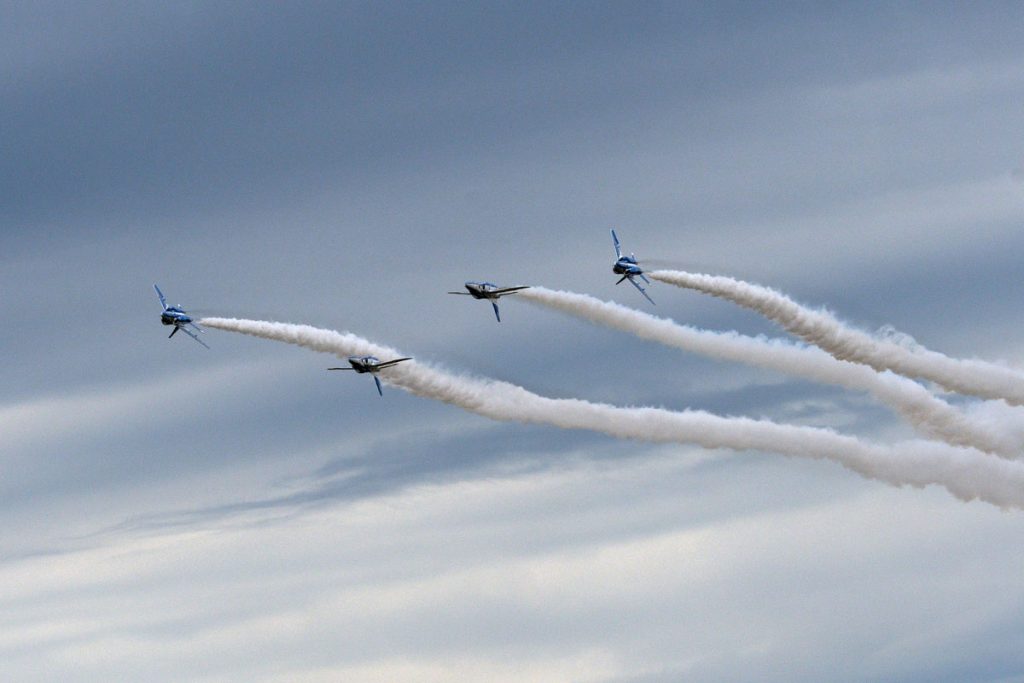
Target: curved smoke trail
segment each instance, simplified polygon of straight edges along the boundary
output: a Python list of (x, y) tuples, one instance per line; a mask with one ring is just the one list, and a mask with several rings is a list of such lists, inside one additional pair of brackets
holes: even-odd
[(1022, 443), (1013, 437), (982, 427), (914, 381), (889, 372), (879, 373), (867, 366), (840, 361), (818, 348), (799, 346), (785, 341), (745, 336), (734, 332), (722, 333), (698, 329), (587, 295), (538, 287), (517, 292), (518, 298), (626, 332), (651, 341), (718, 359), (748, 364), (819, 382), (828, 383), (871, 394), (894, 409), (924, 435), (941, 439), (954, 445), (968, 446), (1010, 458), (1020, 456)]
[[(864, 476), (897, 485), (925, 486), (937, 483), (962, 500), (979, 499), (1001, 507), (1024, 508), (1024, 466), (973, 450), (934, 442), (913, 441), (895, 446), (873, 445), (823, 429), (786, 425), (745, 418), (724, 418), (701, 411), (674, 412), (655, 408), (622, 408), (575, 399), (549, 399), (508, 383), (453, 375), (412, 360), (384, 371), (381, 378), (416, 395), (442, 401), (496, 420), (546, 424), (563, 428), (592, 430), (616, 437), (656, 442), (688, 443), (710, 448), (771, 451), (790, 456), (833, 460)], [(234, 319), (208, 318), (201, 321), (205, 326), (292, 344), (339, 356), (373, 354), (384, 360), (398, 355), (398, 351), (372, 343), (355, 335), (294, 324)]]
[(806, 341), (823, 349), (838, 359), (865, 364), (877, 370), (889, 370), (903, 375), (932, 381), (952, 391), (988, 399), (1002, 399), (1014, 405), (1024, 406), (1024, 374), (1004, 366), (976, 359), (957, 359), (923, 348), (909, 348), (849, 327), (826, 311), (809, 309), (776, 290), (727, 277), (659, 270), (646, 273), (653, 279), (680, 287), (697, 290), (732, 302), (760, 313)]

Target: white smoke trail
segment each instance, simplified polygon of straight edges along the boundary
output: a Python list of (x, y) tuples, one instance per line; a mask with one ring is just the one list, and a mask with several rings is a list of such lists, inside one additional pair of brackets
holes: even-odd
[(680, 287), (697, 290), (735, 303), (758, 312), (808, 342), (820, 347), (838, 359), (865, 364), (877, 370), (889, 370), (906, 376), (929, 380), (955, 392), (991, 399), (1001, 399), (1018, 406), (1024, 405), (1024, 374), (1005, 366), (976, 359), (957, 359), (923, 348), (911, 348), (852, 328), (844, 324), (827, 311), (810, 309), (797, 303), (785, 295), (769, 288), (725, 277), (674, 271), (652, 271), (647, 273), (651, 278)]
[[(575, 399), (553, 399), (540, 396), (512, 384), (453, 375), (411, 360), (382, 372), (382, 379), (417, 395), (445, 402), (496, 420), (546, 424), (564, 428), (592, 430), (616, 437), (656, 442), (689, 443), (711, 448), (771, 451), (791, 456), (833, 460), (864, 476), (897, 485), (925, 486), (937, 483), (961, 500), (979, 499), (1001, 507), (1024, 508), (1024, 466), (973, 450), (934, 442), (913, 441), (895, 446), (873, 445), (823, 429), (786, 425), (744, 418), (724, 418), (700, 411), (675, 412), (652, 408), (622, 408)], [(233, 319), (208, 318), (200, 321), (209, 327), (284, 342), (339, 356), (373, 354), (384, 360), (398, 355), (398, 351), (373, 344), (355, 335), (293, 324)]]
[(602, 301), (587, 295), (535, 286), (517, 293), (518, 298), (626, 332), (651, 341), (718, 359), (744, 363), (812, 380), (870, 393), (897, 411), (923, 434), (957, 445), (968, 446), (1010, 458), (1020, 456), (1024, 442), (998, 430), (984, 428), (916, 382), (889, 372), (879, 373), (866, 366), (837, 360), (818, 348), (795, 345), (786, 341), (744, 336), (734, 332), (719, 333), (686, 326), (614, 303)]

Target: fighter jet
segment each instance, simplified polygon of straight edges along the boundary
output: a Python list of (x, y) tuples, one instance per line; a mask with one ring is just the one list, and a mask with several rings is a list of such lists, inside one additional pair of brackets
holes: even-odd
[(475, 282), (472, 281), (463, 283), (468, 292), (448, 292), (449, 294), (460, 295), (467, 295), (471, 296), (475, 299), (486, 299), (490, 300), (498, 322), (500, 322), (500, 316), (497, 301), (501, 296), (528, 288), (528, 286), (521, 286), (501, 288), (492, 283), (486, 282)]
[(620, 244), (614, 229), (612, 229), (611, 233), (617, 259), (613, 266), (613, 272), (622, 276), (615, 284), (619, 284), (623, 281), (628, 279), (650, 303), (654, 304), (653, 300), (648, 296), (645, 289), (634, 279), (638, 277), (648, 284), (651, 282), (644, 276), (642, 271), (634, 254), (627, 256), (622, 255)]
[(188, 326), (199, 332), (204, 332), (180, 306), (168, 306), (165, 298), (158, 286), (154, 283), (154, 288), (158, 296), (163, 309), (161, 316), (161, 323), (164, 325), (173, 325), (174, 328), (168, 338), (173, 337), (179, 330), (183, 332), (205, 347), (209, 348)]
[(376, 374), (381, 370), (411, 359), (407, 357), (382, 362), (374, 356), (352, 356), (347, 358), (351, 367), (336, 367), (328, 368), (328, 370), (352, 370), (360, 374), (371, 373), (375, 382), (378, 392), (382, 397), (382, 385)]

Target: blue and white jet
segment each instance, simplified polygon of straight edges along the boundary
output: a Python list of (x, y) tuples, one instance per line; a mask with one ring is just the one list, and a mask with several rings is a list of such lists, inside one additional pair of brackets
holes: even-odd
[(651, 282), (644, 276), (642, 271), (634, 254), (627, 256), (623, 256), (621, 249), (620, 243), (613, 228), (611, 234), (617, 259), (613, 266), (613, 272), (622, 276), (615, 284), (619, 284), (623, 281), (628, 279), (650, 303), (654, 304), (653, 300), (649, 297), (644, 288), (634, 279), (638, 277), (648, 284)]
[(501, 296), (528, 288), (528, 286), (521, 286), (500, 288), (495, 284), (487, 282), (477, 282), (472, 281), (463, 283), (468, 292), (447, 292), (450, 294), (471, 296), (475, 299), (485, 299), (490, 300), (498, 322), (500, 322), (500, 316), (497, 301)]
[(192, 338), (203, 346), (209, 348), (189, 327), (193, 328), (196, 332), (204, 332), (180, 306), (168, 306), (165, 298), (158, 286), (154, 283), (154, 288), (158, 296), (163, 309), (161, 315), (161, 323), (164, 325), (173, 325), (174, 328), (168, 338), (171, 338), (180, 330)]
[(377, 357), (370, 355), (366, 356), (350, 356), (347, 359), (351, 367), (336, 367), (328, 368), (328, 370), (352, 370), (359, 374), (370, 373), (373, 377), (379, 394), (382, 396), (382, 385), (376, 374), (381, 370), (412, 359), (408, 357), (381, 362)]

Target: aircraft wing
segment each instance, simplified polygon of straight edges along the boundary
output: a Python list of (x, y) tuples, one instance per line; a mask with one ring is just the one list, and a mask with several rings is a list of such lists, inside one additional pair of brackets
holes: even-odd
[(449, 291), (448, 294), (459, 295), (465, 295), (470, 296), (470, 292), (455, 292)]
[(630, 283), (634, 285), (638, 290), (652, 305), (656, 305), (646, 292), (644, 288), (640, 284), (635, 281), (633, 277), (628, 277)]
[(341, 370), (346, 371), (344, 370), (350, 371), (355, 369), (351, 367), (330, 367), (332, 368), (327, 368), (327, 370)]
[(191, 337), (196, 341), (209, 350), (210, 347), (205, 343), (194, 333), (185, 327), (183, 326), (177, 326), (180, 330)]
[(167, 308), (166, 300), (164, 296), (158, 286), (154, 283), (154, 288), (158, 296), (162, 306), (165, 311)]
[(377, 369), (381, 369), (389, 367), (404, 361), (411, 360), (411, 357), (404, 357), (406, 358), (401, 358), (379, 363), (376, 366)]
[(517, 291), (529, 288), (529, 286), (517, 286), (515, 287), (509, 287), (497, 289), (492, 292), (492, 294), (500, 296), (506, 294), (513, 293)]
[(614, 247), (616, 254), (616, 258), (621, 258), (622, 255), (619, 241), (615, 232), (612, 228), (611, 233), (613, 240)]

